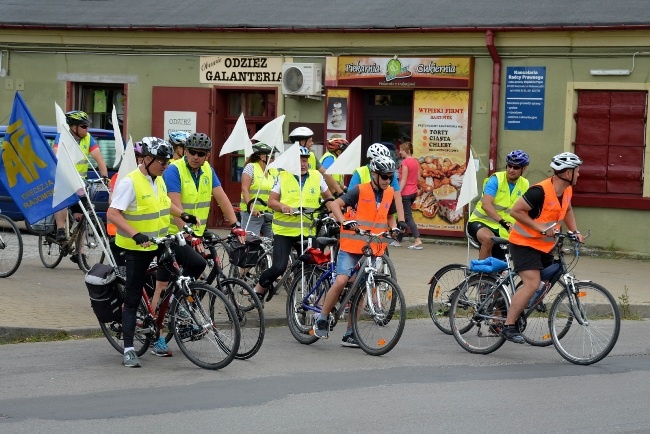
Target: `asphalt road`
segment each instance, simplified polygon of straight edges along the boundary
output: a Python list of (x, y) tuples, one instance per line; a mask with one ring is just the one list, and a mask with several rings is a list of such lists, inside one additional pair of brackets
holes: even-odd
[(599, 432), (648, 432), (650, 421), (646, 396), (650, 386), (650, 345), (645, 321), (624, 321), (618, 343), (609, 357), (594, 366), (575, 366), (563, 360), (553, 347), (539, 348), (508, 343), (489, 356), (467, 354), (451, 336), (441, 334), (428, 319), (407, 321), (407, 331), (395, 349), (384, 357), (370, 357), (358, 349), (340, 348), (338, 327), (329, 339), (306, 347), (295, 342), (286, 327), (269, 328), (261, 351), (249, 361), (236, 361), (221, 371), (205, 371), (190, 363), (172, 342), (173, 358), (159, 358), (145, 354), (141, 370), (121, 367), (121, 357), (103, 338), (0, 346), (0, 432), (24, 433), (45, 432), (130, 432), (158, 430), (184, 432), (209, 430), (219, 432), (467, 432), (471, 431), (592, 433)]

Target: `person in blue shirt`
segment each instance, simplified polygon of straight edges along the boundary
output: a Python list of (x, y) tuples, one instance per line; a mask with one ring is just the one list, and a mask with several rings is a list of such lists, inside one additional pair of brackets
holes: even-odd
[[(374, 158), (381, 156), (391, 157), (390, 152), (387, 147), (380, 143), (374, 143), (369, 147), (367, 152), (368, 164), (360, 167), (354, 170), (351, 180), (348, 186), (348, 191), (360, 184), (370, 182), (371, 179), (370, 174), (370, 162)], [(406, 227), (403, 204), (401, 198), (398, 176), (394, 176), (390, 186), (394, 189), (394, 194), (397, 213), (398, 226), (404, 231)]]

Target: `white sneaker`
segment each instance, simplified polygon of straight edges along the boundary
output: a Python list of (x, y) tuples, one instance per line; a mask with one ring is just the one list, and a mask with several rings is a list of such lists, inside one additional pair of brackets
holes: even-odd
[(390, 246), (397, 247), (401, 247), (401, 243), (397, 241), (394, 241), (390, 243)]

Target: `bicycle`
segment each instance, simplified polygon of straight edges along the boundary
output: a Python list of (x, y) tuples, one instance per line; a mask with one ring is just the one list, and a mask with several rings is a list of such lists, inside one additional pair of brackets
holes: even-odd
[(19, 229), (13, 220), (7, 216), (3, 215), (0, 209), (0, 278), (9, 277), (17, 271), (21, 263), (23, 255), (23, 243), (22, 236)]
[[(184, 277), (171, 248), (172, 244), (183, 245), (185, 241), (182, 233), (151, 239), (153, 243), (164, 246), (163, 251), (158, 260), (149, 267), (147, 274), (153, 277), (156, 270), (164, 266), (171, 274), (169, 285), (164, 293), (157, 317), (148, 297), (146, 285), (142, 290), (142, 296), (136, 316), (136, 328), (134, 340), (136, 354), (140, 356), (144, 354), (152, 343), (157, 339), (164, 327), (168, 327), (169, 331), (166, 340), (173, 335), (179, 348), (191, 362), (204, 369), (221, 369), (230, 364), (237, 354), (240, 342), (240, 323), (237, 319), (237, 312), (226, 296), (222, 292), (203, 282), (195, 281), (188, 277)], [(121, 322), (114, 321), (107, 323), (100, 322), (101, 330), (110, 343), (118, 352), (123, 353), (123, 335)], [(118, 286), (124, 294), (125, 278), (118, 274)]]
[[(379, 243), (381, 237), (390, 237), (390, 232), (373, 233), (357, 228), (357, 234), (368, 237), (363, 252), (363, 256), (357, 265), (353, 274), (354, 280), (346, 285), (337, 304), (331, 313), (330, 330), (334, 327), (339, 320), (345, 318), (348, 302), (353, 331), (359, 345), (367, 354), (377, 356), (386, 354), (395, 347), (400, 338), (405, 326), (406, 310), (404, 295), (396, 281), (377, 270), (382, 269), (381, 258), (374, 255), (373, 243)], [(299, 260), (304, 263), (304, 273), (294, 281), (286, 305), (287, 318), (290, 331), (298, 342), (309, 345), (318, 340), (313, 331), (313, 326), (323, 303), (328, 290), (336, 277), (336, 266), (333, 252), (331, 250), (327, 261), (318, 261), (308, 255), (302, 255)], [(318, 243), (325, 246), (333, 246), (339, 241), (335, 238), (317, 238)]]
[[(516, 322), (527, 343), (535, 342), (527, 333), (529, 320), (536, 314), (555, 285), (559, 285), (560, 289), (552, 304), (542, 339), (547, 341), (549, 332), (554, 346), (563, 358), (574, 364), (587, 365), (595, 363), (607, 356), (616, 343), (620, 330), (620, 314), (615, 300), (606, 288), (590, 281), (578, 280), (570, 273), (575, 267), (580, 251), (580, 244), (575, 234), (557, 232), (555, 245), (551, 251), (556, 255), (555, 262), (545, 272), (548, 282), (538, 296), (532, 300)], [(459, 344), (467, 351), (478, 354), (488, 354), (499, 348), (505, 341), (500, 332), (505, 321), (511, 298), (511, 288), (515, 288), (514, 277), (509, 256), (507, 254), (508, 270), (500, 277), (483, 273), (472, 275), (452, 299), (450, 321), (454, 336)], [(566, 239), (573, 241), (574, 260), (567, 264), (562, 245)], [(495, 236), (492, 240), (505, 249), (509, 241)]]
[[(72, 261), (76, 263), (85, 274), (97, 263), (103, 263), (105, 259), (105, 253), (101, 246), (106, 238), (104, 223), (91, 212), (89, 222), (83, 214), (79, 221), (75, 220), (69, 208), (67, 224), (71, 225), (69, 238), (60, 242), (56, 240), (56, 229), (54, 225), (51, 231), (44, 234), (39, 234), (38, 244), (39, 248), (39, 256), (44, 266), (52, 269), (58, 266), (64, 257), (70, 255)], [(87, 196), (91, 201), (104, 185), (102, 179), (85, 180), (86, 184)]]
[(215, 234), (206, 231), (201, 239), (206, 249), (205, 257), (208, 262), (208, 268), (204, 274), (206, 283), (213, 286), (228, 297), (235, 310), (238, 319), (241, 332), (240, 345), (235, 358), (244, 360), (252, 357), (258, 352), (262, 345), (265, 333), (265, 320), (263, 306), (253, 289), (246, 282), (236, 278), (227, 278), (223, 271), (221, 259), (217, 254), (217, 246), (221, 245), (226, 241)]

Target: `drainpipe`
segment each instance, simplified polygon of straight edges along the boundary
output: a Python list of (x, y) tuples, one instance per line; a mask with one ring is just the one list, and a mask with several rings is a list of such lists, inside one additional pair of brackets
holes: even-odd
[(497, 50), (494, 44), (494, 34), (492, 30), (486, 30), (486, 45), (493, 62), (492, 94), (491, 115), (490, 142), (489, 151), (489, 161), (488, 174), (490, 175), (495, 172), (498, 144), (499, 118), (500, 95), (501, 77), (501, 59)]

